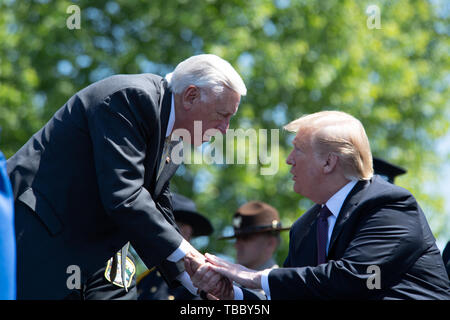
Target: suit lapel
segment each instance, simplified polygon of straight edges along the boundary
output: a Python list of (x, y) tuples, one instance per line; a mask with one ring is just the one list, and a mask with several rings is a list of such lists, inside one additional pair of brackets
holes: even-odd
[(352, 214), (357, 208), (357, 206), (364, 192), (362, 192), (370, 182), (365, 180), (357, 183), (353, 189), (349, 194), (344, 202), (342, 207), (340, 211), (332, 233), (329, 245), (328, 255), (329, 255), (338, 237), (345, 225), (346, 221), (350, 218)]
[[(173, 162), (170, 156), (170, 152), (169, 151), (169, 155), (166, 160), (165, 158), (164, 161), (166, 162), (162, 171), (159, 177), (156, 182), (155, 193), (156, 198), (158, 197), (164, 186), (167, 182), (175, 173), (179, 165), (174, 163)], [(177, 145), (180, 143), (184, 143), (181, 141), (172, 141), (170, 142), (171, 146), (169, 150), (171, 150)]]
[(301, 225), (295, 230), (294, 245), (294, 250), (295, 254), (291, 255), (294, 257), (294, 265), (297, 266), (316, 265), (317, 258), (316, 229), (315, 225), (321, 206), (316, 204), (303, 215), (302, 218), (303, 220)]
[(156, 159), (155, 157), (156, 163), (154, 167), (154, 171), (152, 177), (152, 181), (150, 185), (153, 194), (155, 194), (156, 185), (157, 179), (157, 174), (159, 170), (159, 167), (161, 163), (161, 158), (164, 146), (164, 142), (166, 137), (166, 133), (169, 119), (171, 107), (171, 98), (172, 92), (167, 88), (167, 84), (165, 79), (161, 79), (161, 84), (160, 88), (161, 88), (159, 105), (160, 121), (161, 133)]

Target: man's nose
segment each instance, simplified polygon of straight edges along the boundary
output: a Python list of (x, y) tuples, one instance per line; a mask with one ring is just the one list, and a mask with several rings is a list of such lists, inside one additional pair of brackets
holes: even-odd
[(288, 156), (286, 160), (286, 163), (289, 165), (294, 165), (293, 154), (292, 156), (293, 152), (291, 152)]

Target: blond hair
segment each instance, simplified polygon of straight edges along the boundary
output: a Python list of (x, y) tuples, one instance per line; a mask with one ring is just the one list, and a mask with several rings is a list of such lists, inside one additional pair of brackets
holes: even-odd
[(291, 122), (283, 128), (289, 131), (297, 133), (300, 129), (305, 130), (311, 133), (311, 144), (317, 155), (322, 157), (331, 152), (336, 154), (340, 159), (339, 164), (343, 171), (344, 175), (347, 179), (368, 180), (373, 176), (373, 171), (372, 156), (369, 141), (362, 123), (354, 117), (344, 112), (338, 111), (323, 111), (303, 116)]

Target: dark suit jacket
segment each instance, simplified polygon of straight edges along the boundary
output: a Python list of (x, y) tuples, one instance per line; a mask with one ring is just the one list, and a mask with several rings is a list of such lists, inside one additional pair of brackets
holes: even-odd
[[(316, 220), (320, 207), (316, 205), (298, 219), (290, 230), (289, 252), (283, 268), (272, 270), (269, 275), (269, 286), (272, 299), (450, 299), (449, 279), (446, 274), (441, 256), (422, 210), (412, 195), (404, 189), (384, 181), (381, 177), (376, 176), (369, 181), (359, 181), (345, 201), (335, 224), (330, 241), (328, 256), (328, 262), (317, 266), (316, 259)], [(381, 289), (369, 289), (367, 282), (375, 284), (375, 272), (367, 268), (373, 264), (380, 268)]]
[(442, 256), (447, 273), (450, 278), (450, 240), (446, 245), (443, 251)]
[(149, 74), (134, 75), (116, 75), (95, 83), (77, 93), (6, 163), (17, 205), (16, 230), (18, 253), (18, 298), (60, 298), (67, 294), (67, 267), (74, 264), (80, 267), (83, 279), (87, 278), (96, 271), (129, 240), (148, 268), (160, 264), (161, 269), (168, 270), (167, 276), (172, 280), (184, 267), (164, 261), (181, 243), (182, 237), (178, 232), (172, 213), (171, 199), (168, 181), (178, 166), (168, 163), (157, 182), (157, 176), (171, 105), (171, 92), (165, 88), (165, 82), (161, 77)]

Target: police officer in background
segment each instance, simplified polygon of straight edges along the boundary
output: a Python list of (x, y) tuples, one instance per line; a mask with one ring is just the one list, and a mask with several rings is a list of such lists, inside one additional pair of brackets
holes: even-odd
[[(219, 238), (221, 239), (236, 239), (234, 245), (236, 252), (236, 259), (237, 263), (254, 270), (260, 270), (277, 268), (279, 267), (276, 263), (273, 257), (281, 242), (280, 232), (285, 231), (290, 229), (290, 227), (282, 227), (278, 211), (273, 207), (268, 204), (261, 201), (250, 201), (239, 208), (233, 216), (233, 222), (234, 235)], [(260, 299), (266, 300), (263, 290), (253, 290), (247, 289)]]
[[(182, 235), (189, 243), (192, 238), (200, 236), (207, 236), (213, 233), (213, 228), (209, 220), (199, 213), (194, 202), (188, 198), (172, 192), (173, 210), (174, 217)], [(182, 286), (171, 289), (163, 279), (158, 271), (152, 268), (139, 276), (137, 280), (137, 290), (138, 300), (192, 300), (197, 298)]]
[(266, 203), (259, 201), (250, 201), (239, 208), (233, 217), (233, 221), (234, 235), (220, 238), (221, 239), (231, 239), (236, 238), (235, 246), (236, 252), (236, 259), (238, 263), (243, 265), (248, 268), (256, 270), (261, 270), (278, 267), (274, 261), (273, 256), (280, 243), (280, 231), (290, 230), (290, 227), (282, 227), (278, 212), (275, 208)]
[(373, 157), (373, 165), (374, 173), (378, 175), (379, 175), (389, 182), (394, 184), (394, 181), (397, 176), (404, 174), (408, 171), (403, 168), (398, 166), (397, 166), (377, 157)]

